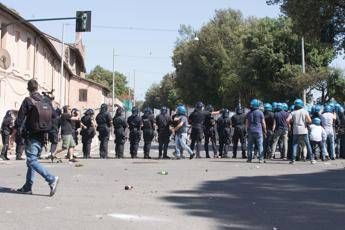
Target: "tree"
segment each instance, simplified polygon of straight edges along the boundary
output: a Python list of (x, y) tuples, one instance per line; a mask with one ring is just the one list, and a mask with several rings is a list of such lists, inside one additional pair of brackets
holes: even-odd
[(227, 11), (216, 11), (216, 15), (213, 20), (203, 27), (197, 34), (198, 40), (191, 39), (177, 45), (174, 51), (173, 61), (176, 69), (176, 84), (182, 97), (187, 104), (193, 104), (197, 101), (201, 100), (205, 103), (214, 105), (218, 107), (229, 103), (236, 94), (237, 96), (241, 88), (230, 86), (237, 82), (239, 77), (235, 71), (238, 64), (238, 56), (240, 53), (241, 30), (243, 29), (243, 19), (242, 15), (239, 11), (229, 10)]
[(145, 101), (143, 105), (144, 109), (146, 107), (156, 108), (160, 108), (162, 105), (161, 100), (160, 89), (160, 85), (158, 84), (154, 84), (150, 86), (150, 87), (147, 91), (145, 97)]
[(292, 19), (296, 31), (300, 34), (312, 40), (316, 39), (333, 45), (339, 50), (345, 50), (345, 0), (272, 0), (268, 0), (268, 4), (281, 4), (281, 11)]
[(160, 108), (164, 106), (168, 107), (169, 109), (173, 109), (180, 100), (178, 94), (176, 87), (175, 80), (175, 75), (173, 74), (166, 74), (163, 78), (159, 84), (153, 84), (148, 90), (145, 96), (145, 102), (143, 106), (143, 107)]
[[(106, 87), (107, 87), (112, 90), (113, 83), (112, 78), (113, 80), (113, 73), (110, 71), (98, 65), (94, 68), (94, 69), (90, 71), (90, 73), (86, 75), (86, 78), (94, 81), (101, 84)], [(115, 95), (121, 100), (128, 97), (129, 88), (126, 86), (127, 84), (126, 76), (121, 73), (117, 72), (115, 72)]]
[[(301, 72), (301, 37), (293, 31), (293, 23), (288, 17), (281, 17), (277, 19), (265, 18), (261, 19), (253, 18), (244, 19), (240, 12), (229, 9), (217, 11), (215, 17), (197, 33), (199, 40), (190, 39), (176, 45), (173, 57), (173, 62), (176, 69), (176, 83), (180, 97), (188, 104), (193, 104), (201, 99), (204, 103), (212, 104), (217, 107), (234, 106), (238, 100), (249, 102), (251, 98), (256, 97), (269, 101), (273, 100), (282, 101), (292, 100), (300, 96), (303, 90), (312, 86), (317, 83), (317, 79), (307, 78)], [(317, 70), (322, 67), (327, 67), (335, 55), (333, 49), (316, 41), (310, 41), (305, 43), (307, 69)]]
[(319, 92), (320, 94), (319, 98), (317, 99), (320, 103), (324, 104), (329, 102), (333, 99), (340, 102), (344, 102), (345, 100), (345, 93), (344, 89), (345, 83), (345, 77), (343, 73), (340, 69), (334, 69), (326, 68), (321, 71), (317, 72), (316, 73), (311, 71), (308, 75), (310, 75), (310, 77), (318, 79), (318, 82), (311, 90)]

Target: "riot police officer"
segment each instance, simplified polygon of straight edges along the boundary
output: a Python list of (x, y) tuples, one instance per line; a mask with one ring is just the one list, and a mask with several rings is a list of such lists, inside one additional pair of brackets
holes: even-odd
[(242, 155), (242, 159), (246, 159), (246, 129), (245, 127), (246, 117), (244, 113), (244, 109), (239, 104), (236, 109), (236, 113), (231, 119), (232, 126), (234, 130), (233, 136), (232, 141), (233, 139), (233, 158), (237, 158), (237, 152), (238, 144), (239, 140), (241, 144)]
[[(73, 131), (72, 135), (76, 146), (78, 145), (78, 129), (81, 128), (80, 122), (81, 124), (80, 120), (71, 120), (71, 123)], [(72, 118), (73, 117), (79, 117), (79, 110), (75, 108), (74, 107), (71, 111)]]
[(124, 117), (123, 116), (123, 109), (120, 107), (118, 107), (116, 111), (116, 113), (113, 119), (114, 132), (115, 136), (115, 157), (118, 158), (123, 158), (124, 156), (124, 145), (126, 140), (125, 131), (127, 127), (127, 123)]
[(82, 128), (81, 132), (83, 148), (83, 157), (86, 158), (90, 158), (91, 148), (92, 140), (93, 138), (96, 134), (95, 128), (96, 126), (94, 119), (94, 112), (92, 109), (88, 109), (84, 114), (84, 115), (81, 119), (81, 124)]
[(224, 158), (228, 158), (228, 155), (227, 155), (229, 147), (231, 140), (231, 126), (230, 113), (228, 109), (224, 109), (223, 108), (221, 117), (218, 118), (217, 123), (217, 128), (219, 139), (219, 152), (221, 157)]
[(142, 117), (142, 125), (144, 144), (144, 149), (143, 147), (144, 153), (144, 159), (151, 159), (151, 157), (149, 155), (152, 141), (154, 137), (155, 121), (153, 112), (151, 108), (146, 108)]
[(110, 133), (110, 129), (112, 121), (112, 119), (106, 104), (102, 104), (101, 107), (100, 111), (96, 117), (97, 126), (97, 130), (99, 133), (100, 147), (99, 145), (100, 154), (100, 158), (104, 159), (108, 158), (108, 144)]
[(167, 154), (168, 147), (170, 139), (171, 132), (170, 129), (171, 118), (170, 117), (167, 113), (167, 108), (162, 106), (160, 114), (156, 116), (156, 122), (158, 134), (159, 150), (159, 159), (161, 159), (163, 154), (163, 159), (170, 159), (170, 158)]
[(14, 125), (14, 121), (13, 114), (11, 110), (8, 110), (2, 122), (1, 129), (2, 141), (3, 145), (1, 153), (0, 158), (4, 160), (9, 160), (8, 155), (7, 157), (7, 152), (9, 148), (9, 143), (10, 137), (13, 131)]
[[(266, 159), (271, 157), (272, 154), (274, 155), (274, 153), (272, 153), (272, 143), (273, 139), (274, 129), (275, 118), (274, 117), (273, 108), (271, 104), (269, 103), (265, 103), (264, 106), (264, 115), (266, 126), (267, 132), (265, 137), (264, 138), (263, 146), (264, 150), (264, 156)], [(282, 103), (278, 103), (277, 108), (283, 110), (283, 105)]]
[(209, 153), (209, 143), (211, 140), (211, 144), (215, 159), (216, 157), (217, 159), (218, 155), (216, 145), (216, 130), (215, 126), (216, 122), (212, 114), (214, 110), (214, 109), (212, 105), (208, 105), (207, 107), (206, 105), (206, 111), (210, 112), (207, 114), (206, 115), (204, 123), (204, 130), (205, 140), (204, 147), (206, 154), (206, 158), (210, 158)]
[(189, 122), (192, 128), (191, 131), (191, 143), (190, 147), (193, 152), (196, 144), (196, 158), (200, 158), (201, 142), (203, 138), (203, 133), (204, 125), (205, 115), (202, 110), (204, 106), (202, 102), (197, 102), (194, 111), (190, 114), (189, 118)]
[(141, 137), (141, 132), (140, 130), (142, 123), (141, 117), (139, 115), (139, 110), (137, 107), (133, 107), (132, 110), (132, 115), (128, 117), (127, 122), (130, 132), (129, 136), (130, 144), (130, 153), (132, 158), (137, 158), (137, 155), (139, 144)]

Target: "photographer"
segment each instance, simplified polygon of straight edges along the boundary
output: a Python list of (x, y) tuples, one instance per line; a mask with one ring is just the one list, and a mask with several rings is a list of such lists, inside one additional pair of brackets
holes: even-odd
[(21, 193), (32, 194), (32, 186), (34, 182), (34, 175), (35, 171), (43, 177), (49, 185), (50, 189), (50, 196), (54, 196), (59, 181), (59, 177), (55, 176), (48, 172), (48, 170), (42, 166), (38, 160), (40, 154), (45, 143), (45, 135), (51, 128), (51, 122), (54, 117), (53, 109), (50, 101), (47, 101), (41, 94), (37, 92), (38, 88), (38, 84), (36, 80), (32, 79), (28, 82), (27, 88), (31, 96), (25, 98), (21, 105), (18, 115), (16, 127), (21, 127), (25, 124), (25, 150), (27, 162), (27, 171), (25, 184), (19, 189), (17, 191)]

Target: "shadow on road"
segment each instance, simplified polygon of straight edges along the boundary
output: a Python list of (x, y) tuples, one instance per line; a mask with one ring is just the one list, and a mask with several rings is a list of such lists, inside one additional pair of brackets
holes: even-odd
[(308, 174), (301, 174), (274, 176), (264, 176), (242, 177), (227, 180), (217, 181), (210, 181), (204, 182), (197, 190), (173, 191), (171, 195), (161, 198), (164, 200), (173, 203), (178, 208), (182, 209), (190, 216), (209, 218), (213, 219), (218, 225), (218, 229), (293, 229), (314, 230), (335, 229), (344, 230), (345, 204), (345, 169)]
[(41, 194), (28, 194), (17, 192), (16, 189), (12, 188), (4, 187), (0, 187), (0, 194), (3, 193), (15, 194), (20, 195), (36, 196), (44, 196), (49, 197), (49, 195)]

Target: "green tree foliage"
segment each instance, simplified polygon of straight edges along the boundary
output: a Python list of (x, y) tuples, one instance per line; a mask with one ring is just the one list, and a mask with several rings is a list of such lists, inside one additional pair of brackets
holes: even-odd
[[(300, 96), (303, 89), (318, 83), (311, 78), (306, 79), (301, 72), (301, 38), (293, 30), (292, 21), (285, 17), (275, 19), (265, 18), (261, 19), (251, 18), (244, 19), (240, 12), (229, 9), (217, 11), (215, 17), (197, 33), (198, 40), (188, 39), (178, 43), (174, 51), (173, 62), (176, 69), (176, 83), (181, 97), (188, 104), (193, 104), (199, 100), (217, 107), (235, 105), (239, 98), (247, 102), (253, 97), (258, 97), (265, 100), (278, 100), (285, 101)], [(307, 69), (317, 71), (321, 67), (327, 66), (335, 56), (333, 49), (314, 41), (305, 43)]]
[[(113, 82), (112, 81), (113, 77), (113, 73), (110, 71), (98, 65), (94, 68), (94, 69), (90, 71), (90, 73), (86, 75), (86, 78), (101, 84), (103, 85), (112, 91)], [(129, 88), (126, 86), (127, 84), (126, 76), (121, 73), (115, 71), (115, 94), (118, 98), (122, 99), (128, 97)]]
[(281, 11), (286, 15), (292, 18), (294, 24), (294, 28), (301, 34), (309, 39), (315, 39), (332, 44), (339, 50), (345, 50), (345, 0), (272, 0), (268, 0), (268, 4), (281, 4)]
[(325, 68), (320, 71), (316, 72), (311, 71), (305, 75), (307, 76), (305, 77), (310, 78), (317, 79), (317, 84), (314, 85), (310, 90), (319, 92), (320, 96), (319, 98), (319, 102), (324, 104), (325, 103), (329, 102), (333, 99), (334, 99), (339, 102), (345, 102), (345, 89), (344, 91), (345, 83), (345, 77), (342, 71), (338, 69), (335, 69)]
[(163, 106), (165, 106), (171, 109), (173, 109), (179, 101), (178, 93), (176, 88), (175, 81), (175, 75), (173, 74), (166, 74), (163, 78), (161, 82), (158, 84), (153, 84), (148, 90), (145, 96), (145, 102), (143, 106), (143, 107), (160, 108)]

